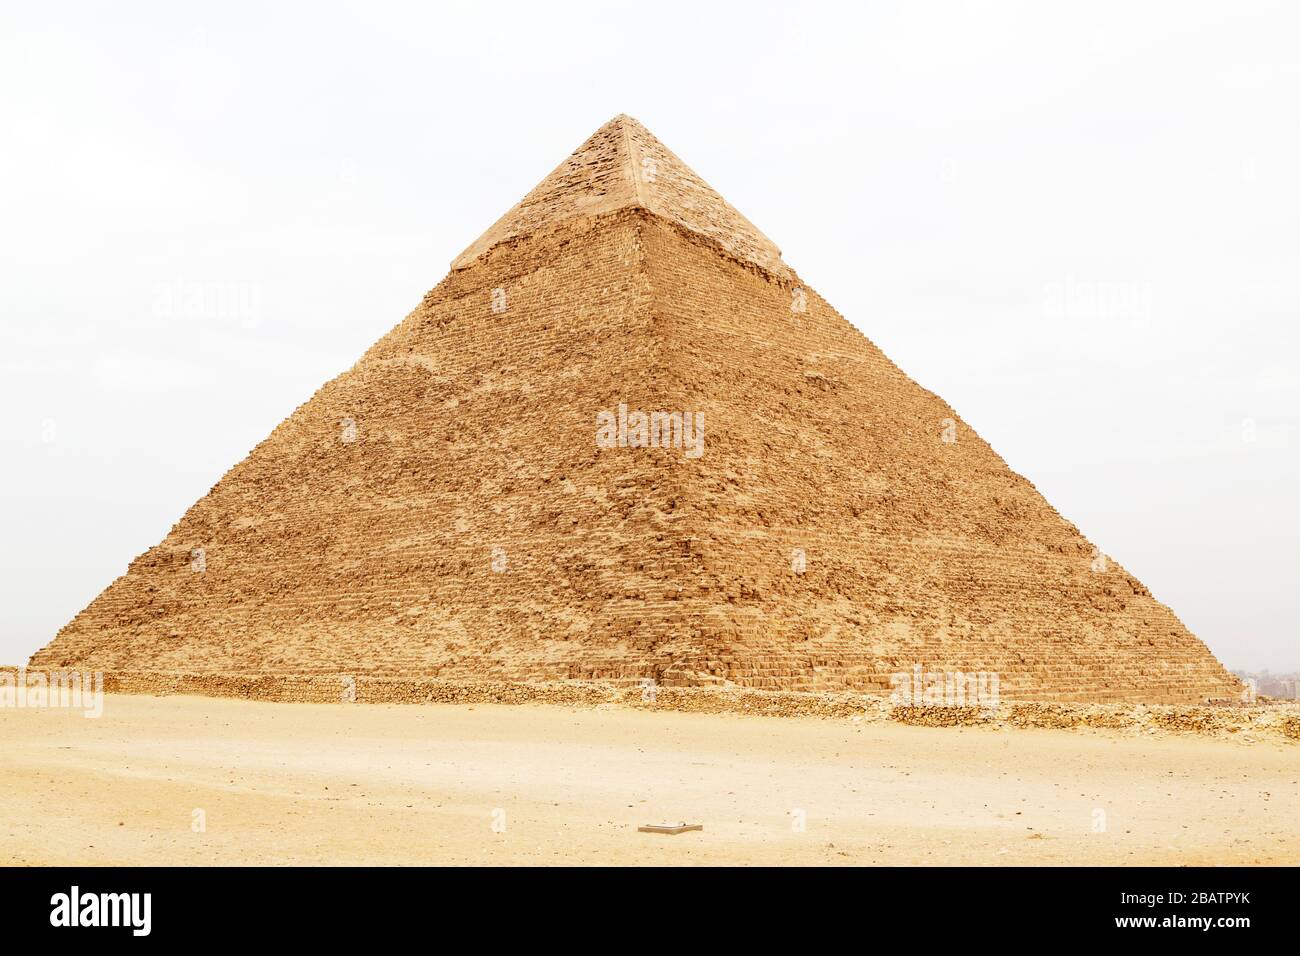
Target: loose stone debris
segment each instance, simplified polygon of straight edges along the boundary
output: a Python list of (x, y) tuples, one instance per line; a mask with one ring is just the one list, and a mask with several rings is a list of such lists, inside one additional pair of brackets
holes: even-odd
[(676, 834), (692, 831), (703, 831), (703, 824), (687, 824), (683, 822), (675, 824), (651, 824), (638, 827), (638, 832), (677, 835)]

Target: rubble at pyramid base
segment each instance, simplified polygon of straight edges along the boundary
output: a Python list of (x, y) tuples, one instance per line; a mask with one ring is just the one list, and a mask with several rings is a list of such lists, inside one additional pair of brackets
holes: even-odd
[(1001, 699), (995, 707), (900, 703), (891, 697), (843, 692), (814, 693), (747, 689), (738, 687), (666, 687), (647, 680), (530, 682), (371, 677), (341, 674), (306, 676), (231, 674), (186, 675), (149, 672), (126, 672), (100, 676), (105, 693), (159, 696), (192, 695), (264, 702), (358, 705), (383, 704), (525, 705), (536, 704), (592, 709), (614, 706), (638, 710), (792, 718), (847, 719), (855, 723), (896, 723), (933, 727), (979, 727), (991, 730), (1030, 728), (1065, 730), (1097, 730), (1230, 737), (1249, 741), (1253, 736), (1300, 741), (1300, 704), (1285, 701), (1225, 702), (1212, 705), (1177, 704), (1036, 702)]

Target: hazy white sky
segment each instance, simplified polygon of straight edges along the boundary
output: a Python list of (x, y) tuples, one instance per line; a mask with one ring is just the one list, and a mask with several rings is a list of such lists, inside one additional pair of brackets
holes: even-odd
[(598, 126), (620, 111), (637, 117), (780, 246), (787, 262), (921, 384), (943, 396), (1071, 521), (1152, 588), (1231, 667), (1300, 669), (1300, 508), (1300, 332), (1300, 59), (1295, 52), (1300, 10), (1284, 2), (677, 4), (241, 4), (7, 4), (0, 14), (0, 594), (0, 663), (19, 663), (71, 618), (293, 409), (400, 320), (447, 271), (447, 263)]

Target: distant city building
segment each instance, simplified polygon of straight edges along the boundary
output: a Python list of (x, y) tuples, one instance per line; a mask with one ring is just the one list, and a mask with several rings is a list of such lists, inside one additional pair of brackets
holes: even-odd
[(1253, 672), (1236, 669), (1233, 673), (1244, 680), (1255, 680), (1257, 694), (1277, 699), (1290, 700), (1300, 700), (1300, 673), (1273, 674), (1268, 671)]

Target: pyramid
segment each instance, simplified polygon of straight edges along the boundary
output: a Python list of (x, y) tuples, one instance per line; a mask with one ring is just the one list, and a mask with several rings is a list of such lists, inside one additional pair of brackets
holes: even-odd
[(1093, 547), (939, 398), (915, 383), (786, 266), (777, 247), (634, 119), (619, 115), (601, 128), (453, 262), (449, 275), (354, 365), (297, 409), (30, 661), (33, 667), (200, 674), (423, 676), (450, 679), (658, 681), (665, 685), (888, 693), (892, 675), (915, 670), (999, 673), (1002, 697), (1021, 700), (1193, 702), (1237, 696), (1239, 683), (1140, 582)]

